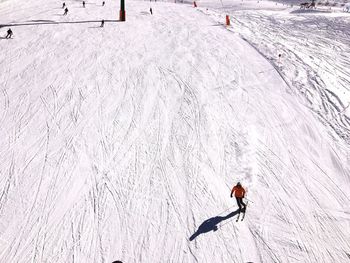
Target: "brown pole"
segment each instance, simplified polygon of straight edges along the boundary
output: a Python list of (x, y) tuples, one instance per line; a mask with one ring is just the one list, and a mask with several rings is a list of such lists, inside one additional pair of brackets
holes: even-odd
[(125, 13), (125, 0), (121, 0), (120, 9), (120, 15), (119, 19), (120, 21), (124, 21), (126, 20)]

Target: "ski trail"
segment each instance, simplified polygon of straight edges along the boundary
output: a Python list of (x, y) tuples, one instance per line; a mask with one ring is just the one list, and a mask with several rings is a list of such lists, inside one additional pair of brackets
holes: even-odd
[[(253, 262), (327, 261), (346, 260), (348, 234), (348, 184), (347, 145), (328, 136), (329, 132), (296, 98), (272, 65), (237, 34), (215, 25), (207, 16), (190, 6), (170, 3), (152, 3), (155, 15), (145, 15), (149, 2), (128, 2), (128, 21), (124, 23), (106, 22), (104, 29), (98, 27), (100, 19), (114, 20), (119, 3), (108, 3), (102, 8), (98, 2), (90, 2), (85, 10), (75, 1), (67, 2), (71, 13), (63, 18), (61, 6), (54, 1), (31, 3), (21, 1), (0, 5), (0, 24), (51, 21), (55, 24), (16, 25), (14, 39), (0, 42), (0, 72), (6, 72), (0, 78), (1, 137), (0, 144), (0, 262), (112, 262), (117, 259), (126, 262)], [(335, 90), (322, 93), (328, 115), (340, 127), (346, 127), (346, 105)], [(230, 215), (236, 211), (235, 200), (229, 198), (231, 187), (240, 180), (248, 191), (247, 196), (251, 200), (245, 220), (236, 223)], [(259, 14), (249, 17), (254, 25), (265, 18)], [(299, 195), (293, 195), (297, 187)]]

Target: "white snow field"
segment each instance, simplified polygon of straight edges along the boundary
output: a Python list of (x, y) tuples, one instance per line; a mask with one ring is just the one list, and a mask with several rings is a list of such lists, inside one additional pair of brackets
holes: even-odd
[[(341, 9), (331, 12), (322, 5), (315, 10), (304, 10), (297, 7), (291, 8), (281, 4), (266, 8), (271, 2), (262, 1), (254, 5), (255, 10), (247, 10), (247, 6), (233, 7), (226, 2), (224, 8), (232, 19), (232, 30), (239, 33), (271, 62), (278, 70), (284, 79), (297, 95), (302, 95), (305, 104), (313, 110), (325, 124), (331, 126), (334, 132), (350, 143), (350, 13), (341, 12)], [(204, 12), (210, 15), (218, 21), (224, 21), (222, 11), (205, 10)]]
[[(119, 2), (107, 0), (104, 8), (99, 1), (87, 1), (85, 10), (79, 1), (66, 1), (70, 13), (63, 17), (62, 1), (44, 0), (31, 1), (15, 0), (0, 4), (0, 26), (0, 60), (0, 262), (111, 262), (117, 260), (131, 262), (350, 262), (350, 151), (346, 128), (336, 133), (330, 117), (317, 112), (306, 103), (298, 91), (304, 77), (295, 85), (285, 76), (296, 72), (276, 66), (246, 40), (238, 30), (227, 29), (205, 13), (206, 9), (194, 9), (191, 5), (156, 2), (126, 1), (126, 22), (118, 22)], [(231, 187), (241, 180), (250, 201), (244, 221), (236, 221), (237, 214), (235, 200), (229, 198)], [(290, 58), (287, 63), (290, 70), (300, 67), (301, 61)], [(14, 39), (3, 39), (9, 26), (14, 31)], [(314, 89), (312, 98), (322, 97), (322, 89)], [(349, 87), (330, 84), (329, 90)], [(339, 60), (333, 60), (328, 67), (338, 67)], [(320, 60), (328, 60), (328, 55), (320, 52)], [(101, 19), (106, 19), (105, 28), (99, 28)], [(255, 19), (248, 26), (254, 28)], [(152, 6), (154, 15), (148, 14)]]

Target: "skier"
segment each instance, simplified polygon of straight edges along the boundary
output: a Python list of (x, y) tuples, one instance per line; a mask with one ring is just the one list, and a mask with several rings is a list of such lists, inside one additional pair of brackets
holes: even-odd
[(5, 38), (7, 39), (12, 37), (13, 33), (11, 29), (9, 28), (7, 32), (7, 34)]
[(66, 6), (65, 1), (62, 6), (62, 8), (63, 10)]
[(100, 27), (104, 27), (104, 25), (105, 21), (103, 20), (102, 19)]
[(102, 4), (103, 7), (105, 5), (105, 1), (103, 1)]
[(68, 10), (67, 6), (64, 11), (64, 14), (62, 15), (67, 15), (69, 10)]
[(152, 8), (150, 8), (150, 9), (150, 13), (152, 16), (153, 12)]
[(85, 1), (83, 1), (83, 2), (82, 5), (83, 3), (83, 8), (85, 8)]
[(243, 199), (245, 194), (245, 190), (242, 186), (240, 182), (238, 182), (237, 185), (232, 188), (231, 195), (230, 195), (232, 199), (233, 193), (235, 193), (235, 197), (237, 202), (237, 204), (239, 208), (239, 214), (242, 210), (242, 205), (244, 210), (243, 210), (245, 213), (246, 205), (247, 204), (243, 203)]

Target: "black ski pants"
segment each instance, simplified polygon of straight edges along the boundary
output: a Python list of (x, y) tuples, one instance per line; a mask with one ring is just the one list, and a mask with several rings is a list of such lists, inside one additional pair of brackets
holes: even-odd
[(243, 205), (244, 210), (246, 208), (246, 204), (243, 202), (243, 198), (239, 197), (236, 197), (237, 204), (239, 208), (239, 212), (241, 212), (242, 208)]

